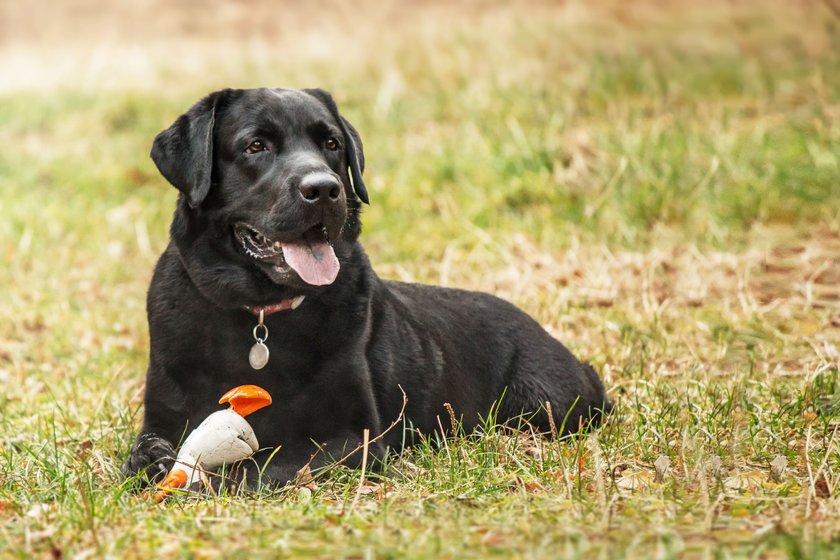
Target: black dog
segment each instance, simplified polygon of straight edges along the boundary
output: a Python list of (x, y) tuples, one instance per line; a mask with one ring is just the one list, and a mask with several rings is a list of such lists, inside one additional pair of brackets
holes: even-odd
[[(601, 380), (590, 365), (580, 362), (527, 315), (510, 304), (487, 294), (381, 280), (373, 271), (359, 242), (361, 203), (369, 200), (362, 177), (364, 158), (359, 134), (339, 113), (330, 95), (322, 90), (222, 90), (202, 99), (155, 139), (151, 155), (163, 176), (181, 192), (171, 228), (171, 240), (157, 265), (148, 296), (151, 352), (146, 384), (144, 425), (122, 470), (129, 476), (152, 466), (162, 471), (172, 464), (173, 446), (215, 409), (218, 397), (238, 384), (260, 384), (274, 397), (274, 404), (247, 417), (264, 449), (255, 456), (261, 467), (278, 445), (281, 449), (270, 459), (261, 479), (283, 484), (323, 446), (314, 464), (356, 448), (367, 428), (373, 438), (398, 418), (406, 395), (404, 422), (426, 435), (449, 426), (448, 402), (468, 432), (495, 408), (500, 423), (525, 416), (538, 430), (549, 432), (548, 401), (556, 428), (567, 433), (599, 420), (610, 408)], [(395, 429), (369, 447), (373, 457), (382, 457), (387, 448), (400, 448), (406, 441), (403, 430)], [(262, 311), (265, 326), (255, 329)], [(252, 484), (257, 474), (254, 468), (247, 475)], [(361, 453), (354, 454), (350, 461), (358, 465)]]

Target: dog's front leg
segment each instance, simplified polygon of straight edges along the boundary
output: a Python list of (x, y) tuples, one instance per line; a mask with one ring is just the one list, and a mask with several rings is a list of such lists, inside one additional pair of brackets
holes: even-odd
[(136, 477), (141, 487), (161, 480), (173, 466), (177, 455), (175, 447), (188, 424), (189, 412), (185, 392), (168, 376), (163, 368), (157, 368), (152, 362), (147, 373), (144, 401), (144, 421), (143, 426), (133, 445), (127, 458), (121, 468), (122, 474), (127, 478)]
[(173, 465), (177, 455), (171, 442), (167, 439), (153, 432), (143, 432), (137, 436), (128, 457), (121, 468), (122, 474), (127, 478), (137, 476), (138, 483), (143, 486), (153, 483), (163, 478)]

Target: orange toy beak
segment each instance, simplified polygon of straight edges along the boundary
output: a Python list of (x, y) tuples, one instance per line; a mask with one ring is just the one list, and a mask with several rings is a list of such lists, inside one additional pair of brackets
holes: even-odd
[(232, 410), (244, 417), (251, 413), (271, 404), (272, 399), (269, 393), (265, 390), (255, 385), (243, 385), (234, 388), (223, 395), (219, 401), (219, 404), (229, 403)]
[(160, 481), (156, 486), (156, 490), (152, 495), (152, 491), (147, 489), (144, 493), (144, 497), (153, 497), (155, 503), (161, 503), (172, 490), (182, 488), (186, 486), (187, 478), (187, 473), (181, 470), (177, 470), (168, 473), (164, 480)]

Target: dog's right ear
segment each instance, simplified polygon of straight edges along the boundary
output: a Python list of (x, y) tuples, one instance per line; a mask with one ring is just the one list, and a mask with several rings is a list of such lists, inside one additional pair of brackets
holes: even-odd
[(157, 135), (151, 148), (151, 157), (162, 175), (186, 197), (190, 207), (197, 208), (208, 194), (211, 183), (213, 152), (213, 131), (216, 113), (219, 102), (226, 90), (213, 93), (200, 100), (168, 128)]

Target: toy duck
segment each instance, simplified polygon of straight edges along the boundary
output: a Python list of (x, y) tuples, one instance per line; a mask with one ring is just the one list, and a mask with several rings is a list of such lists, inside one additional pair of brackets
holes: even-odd
[(155, 502), (160, 502), (175, 488), (188, 488), (202, 477), (204, 472), (214, 470), (225, 464), (231, 464), (250, 457), (260, 447), (251, 425), (244, 419), (247, 415), (272, 403), (272, 399), (268, 392), (255, 385), (242, 385), (230, 390), (221, 397), (219, 404), (230, 403), (230, 408), (212, 413), (198, 426), (189, 435), (182, 445), (172, 468), (163, 481), (159, 482), (154, 496)]

